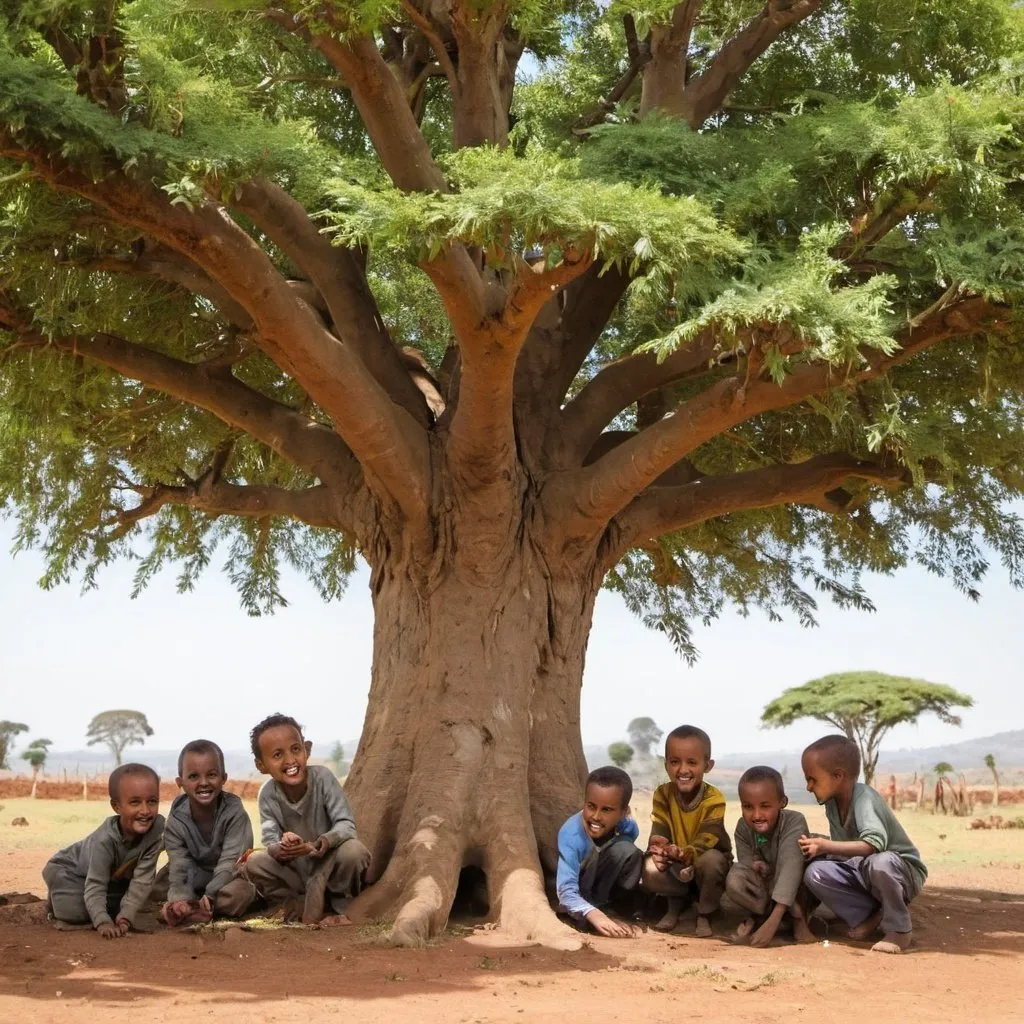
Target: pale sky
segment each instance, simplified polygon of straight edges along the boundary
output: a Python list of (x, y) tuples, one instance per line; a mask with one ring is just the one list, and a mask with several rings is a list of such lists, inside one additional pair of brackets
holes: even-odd
[[(359, 735), (369, 684), (372, 614), (365, 570), (355, 576), (342, 602), (325, 606), (308, 583), (291, 576), (284, 581), (290, 607), (269, 618), (248, 618), (226, 578), (211, 570), (193, 594), (177, 595), (171, 573), (158, 578), (138, 600), (130, 600), (131, 567), (122, 563), (101, 573), (99, 589), (82, 596), (76, 584), (45, 593), (36, 584), (43, 565), (36, 552), (11, 558), (12, 525), (0, 521), (0, 717), (28, 723), (33, 736), (49, 736), (56, 750), (83, 748), (86, 724), (97, 711), (124, 706), (144, 711), (155, 731), (147, 746), (172, 750), (201, 733), (229, 749), (244, 749), (253, 721), (276, 710), (296, 716), (323, 753), (330, 742)], [(761, 707), (785, 688), (829, 672), (865, 668), (945, 682), (974, 696), (977, 706), (965, 712), (962, 730), (929, 719), (896, 730), (886, 748), (929, 746), (1024, 727), (1020, 666), (1024, 665), (1024, 594), (1011, 588), (997, 564), (983, 586), (982, 602), (973, 605), (948, 583), (913, 568), (894, 578), (870, 578), (864, 582), (879, 610), (873, 615), (821, 607), (819, 628), (807, 631), (792, 621), (774, 625), (756, 614), (745, 620), (731, 612), (696, 635), (703, 657), (694, 669), (679, 659), (665, 640), (636, 621), (616, 596), (605, 592), (598, 601), (583, 690), (584, 742), (604, 744), (624, 737), (624, 726), (634, 716), (650, 715), (666, 730), (686, 720), (708, 730), (718, 753), (799, 748), (822, 733), (822, 727), (810, 722), (774, 732), (759, 729)]]

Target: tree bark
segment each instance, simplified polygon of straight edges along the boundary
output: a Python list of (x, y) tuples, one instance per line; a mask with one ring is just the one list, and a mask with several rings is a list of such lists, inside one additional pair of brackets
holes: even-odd
[(528, 525), (517, 524), (501, 561), (474, 566), (454, 543), (447, 556), (427, 567), (389, 551), (375, 567), (371, 584), (375, 610), (374, 655), (369, 704), (361, 740), (346, 786), (363, 840), (372, 851), (371, 886), (349, 911), (358, 920), (393, 918), (392, 941), (416, 945), (444, 928), (462, 869), (474, 865), (486, 874), (490, 914), (511, 937), (574, 949), (579, 937), (558, 923), (545, 896), (543, 869), (555, 869), (557, 829), (579, 807), (585, 768), (579, 726), (579, 696), (585, 650), (599, 578), (592, 564), (581, 570), (562, 562), (556, 568), (545, 554), (556, 546), (536, 542)]

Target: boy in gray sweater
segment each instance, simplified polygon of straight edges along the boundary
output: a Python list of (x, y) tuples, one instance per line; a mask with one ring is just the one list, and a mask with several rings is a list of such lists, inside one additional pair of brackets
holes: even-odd
[(159, 779), (152, 767), (130, 762), (117, 768), (109, 776), (108, 790), (114, 815), (106, 819), (92, 834), (55, 854), (43, 870), (51, 916), (57, 921), (69, 924), (90, 924), (105, 938), (124, 937), (134, 924), (136, 914), (149, 897), (154, 881), (164, 827), (164, 818), (159, 815)]
[(253, 847), (253, 829), (242, 801), (236, 795), (222, 791), (227, 778), (222, 749), (211, 741), (201, 739), (187, 743), (179, 755), (177, 784), (184, 791), (171, 803), (164, 834), (164, 845), (168, 855), (168, 895), (162, 911), (163, 920), (170, 926), (209, 922), (215, 914), (234, 917), (243, 915), (255, 898), (254, 885), (236, 874), (236, 863)]
[[(349, 924), (344, 912), (349, 900), (361, 891), (371, 852), (357, 839), (353, 815), (338, 780), (327, 767), (307, 765), (312, 743), (304, 740), (300, 725), (291, 717), (275, 714), (258, 723), (251, 733), (251, 746), (258, 771), (271, 777), (261, 788), (258, 799), (262, 840), (266, 848), (251, 855), (244, 864), (244, 876), (272, 903), (303, 897), (302, 922), (324, 926)], [(328, 902), (333, 913), (324, 914)]]

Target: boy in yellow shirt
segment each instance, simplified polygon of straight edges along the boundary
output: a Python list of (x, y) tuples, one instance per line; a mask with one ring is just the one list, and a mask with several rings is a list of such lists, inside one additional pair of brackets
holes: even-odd
[(674, 930), (687, 899), (697, 898), (696, 936), (709, 938), (712, 934), (709, 916), (719, 908), (732, 858), (731, 843), (724, 824), (725, 798), (718, 789), (704, 781), (704, 775), (713, 768), (710, 739), (706, 732), (694, 726), (682, 725), (666, 736), (665, 765), (670, 780), (654, 792), (651, 835), (643, 869), (642, 884), (650, 892), (668, 897), (668, 911), (654, 927), (663, 931)]

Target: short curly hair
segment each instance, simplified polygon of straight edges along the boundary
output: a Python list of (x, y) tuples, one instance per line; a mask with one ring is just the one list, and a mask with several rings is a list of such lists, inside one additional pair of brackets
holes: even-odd
[(262, 734), (269, 729), (281, 726), (290, 726), (296, 729), (300, 736), (303, 736), (302, 726), (292, 717), (276, 713), (265, 718), (254, 726), (250, 734), (250, 746), (254, 759), (260, 759), (262, 755), (260, 750), (259, 741)]

